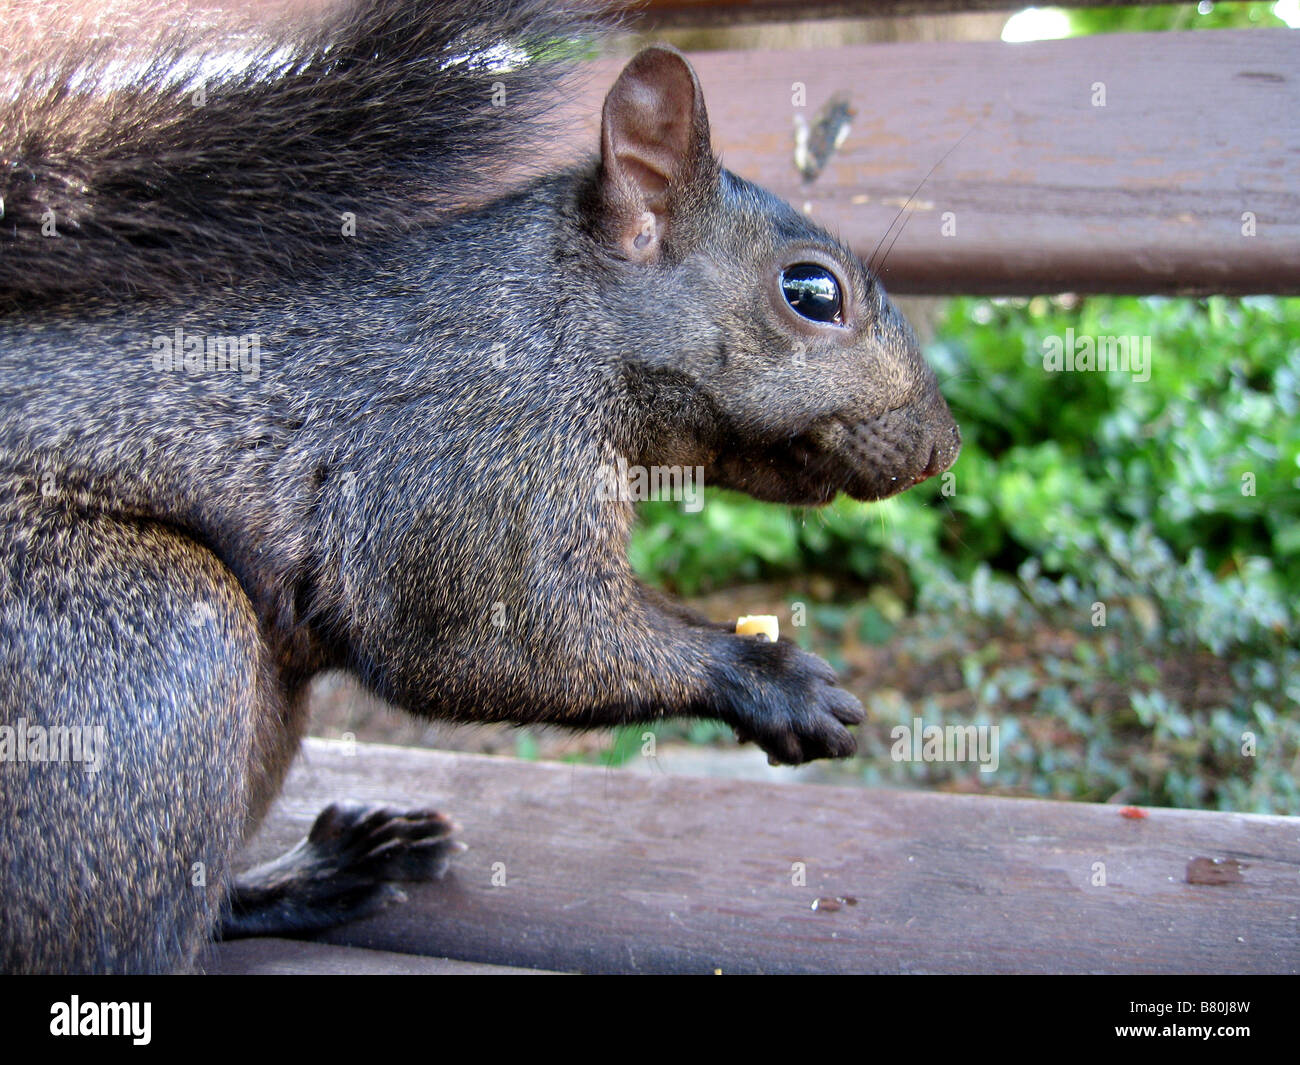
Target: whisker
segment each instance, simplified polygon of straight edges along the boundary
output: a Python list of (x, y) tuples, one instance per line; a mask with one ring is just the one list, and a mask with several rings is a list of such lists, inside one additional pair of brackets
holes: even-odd
[[(868, 261), (867, 265), (869, 273), (879, 273), (878, 269), (873, 265), (876, 257), (893, 227), (905, 213), (924, 185), (949, 156), (962, 144), (979, 125), (978, 119), (943, 155), (930, 169), (917, 185), (885, 232)], [(899, 236), (910, 219), (910, 214), (899, 228), (880, 262), (880, 268), (882, 268)]]

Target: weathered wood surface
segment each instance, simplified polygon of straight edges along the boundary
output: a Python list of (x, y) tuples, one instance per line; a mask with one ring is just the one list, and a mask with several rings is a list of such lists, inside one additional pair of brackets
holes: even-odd
[[(509, 966), (592, 972), (1273, 972), (1300, 972), (1300, 819), (1151, 809), (1147, 819), (1127, 820), (1116, 806), (684, 778), (312, 740), (247, 860), (265, 860), (296, 842), (324, 804), (341, 798), (440, 808), (454, 815), (469, 847), (443, 882), (409, 888), (409, 902), (319, 938), (332, 944)], [(1244, 862), (1239, 883), (1187, 883), (1188, 862), (1199, 857)], [(856, 898), (857, 904), (813, 910), (814, 899)], [(806, 863), (806, 887), (791, 883), (795, 862)], [(1105, 865), (1106, 886), (1092, 886), (1099, 862)], [(492, 886), (494, 868), (505, 874), (506, 886)]]
[(211, 975), (537, 975), (539, 970), (500, 966), (326, 944), (273, 938), (257, 938), (212, 945), (202, 965), (203, 971)]
[[(1005, 11), (1009, 14), (1023, 7), (1008, 0), (631, 0), (611, 5), (625, 12), (628, 17), (653, 26), (698, 25), (718, 26), (771, 21), (795, 21), (820, 18), (859, 17), (889, 17), (981, 11)], [(1064, 0), (1051, 6), (1066, 7), (1148, 6), (1170, 0)]]
[[(865, 256), (872, 253), (918, 185), (934, 169), (906, 210), (908, 221), (885, 263), (882, 280), (895, 292), (1017, 294), (1065, 291), (1151, 293), (1300, 293), (1300, 34), (1280, 29), (1105, 36), (1023, 44), (983, 42), (864, 45), (822, 50), (694, 54), (718, 145), (729, 168), (769, 187), (838, 232)], [(807, 186), (793, 164), (795, 113), (813, 120), (836, 92), (847, 92), (856, 114), (847, 139), (817, 180)], [(594, 62), (562, 120), (574, 130), (563, 149), (595, 150), (602, 95), (614, 81), (620, 62)], [(792, 106), (792, 84), (806, 85), (807, 107)], [(1243, 212), (1254, 213), (1256, 236), (1243, 236)], [(942, 236), (945, 211), (955, 217), (956, 235)], [(1092, 106), (1096, 83), (1104, 83), (1106, 106)]]

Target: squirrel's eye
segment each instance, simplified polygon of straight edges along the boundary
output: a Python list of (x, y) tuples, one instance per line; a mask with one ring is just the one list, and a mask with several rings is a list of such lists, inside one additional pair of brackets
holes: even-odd
[(842, 323), (842, 299), (839, 284), (834, 275), (823, 266), (813, 263), (796, 263), (784, 269), (781, 276), (781, 284), (783, 295), (791, 307), (802, 316), (813, 321), (828, 323)]

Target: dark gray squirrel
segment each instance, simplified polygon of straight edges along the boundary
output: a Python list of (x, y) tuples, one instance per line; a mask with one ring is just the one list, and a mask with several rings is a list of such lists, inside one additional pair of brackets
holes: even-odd
[[(961, 438), (912, 332), (860, 258), (791, 207), (718, 164), (696, 73), (677, 50), (650, 46), (629, 62), (604, 101), (599, 156), (472, 207), (493, 175), (528, 160), (573, 51), (562, 43), (596, 31), (585, 10), (531, 0), (360, 0), (277, 30), (158, 19), (120, 33), (40, 32), (17, 18), (6, 33), (32, 34), (0, 67), (0, 816), (0, 965), (9, 972), (190, 970), (212, 936), (306, 933), (372, 911), (403, 881), (438, 876), (459, 847), (440, 813), (332, 805), (290, 855), (235, 879), (231, 861), (274, 800), (306, 728), (306, 686), (323, 669), (350, 669), (375, 693), (425, 718), (598, 727), (684, 716), (721, 720), (784, 764), (851, 755), (862, 709), (823, 661), (789, 641), (737, 635), (639, 582), (625, 557), (634, 504), (594, 490), (610, 467), (703, 467), (705, 483), (792, 505), (881, 499), (950, 467)], [(100, 728), (102, 765), (58, 761), (31, 743)]]

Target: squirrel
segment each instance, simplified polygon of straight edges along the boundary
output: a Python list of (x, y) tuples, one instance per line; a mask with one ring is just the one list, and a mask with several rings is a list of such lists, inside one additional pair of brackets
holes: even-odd
[[(352, 0), (300, 21), (258, 27), (157, 14), (118, 33), (50, 23), (66, 13), (13, 18), (0, 79), (0, 966), (7, 971), (122, 972), (193, 970), (211, 938), (308, 932), (367, 913), (395, 896), (397, 882), (437, 877), (458, 851), (453, 822), (435, 811), (334, 804), (285, 857), (236, 878), (231, 863), (276, 796), (306, 728), (306, 686), (321, 670), (350, 669), (374, 692), (416, 715), (461, 722), (543, 723), (586, 729), (686, 715), (719, 720), (784, 764), (853, 754), (862, 710), (825, 662), (788, 640), (737, 635), (638, 580), (626, 559), (634, 502), (600, 489), (603, 470), (700, 467), (706, 483), (787, 505), (882, 499), (952, 466), (961, 438), (913, 333), (857, 254), (783, 201), (720, 166), (695, 70), (678, 50), (652, 45), (631, 58), (607, 94), (594, 157), (482, 197), (491, 177), (528, 162), (582, 40), (602, 31), (591, 11), (533, 0)], [(54, 757), (55, 739), (85, 735), (97, 765)]]

